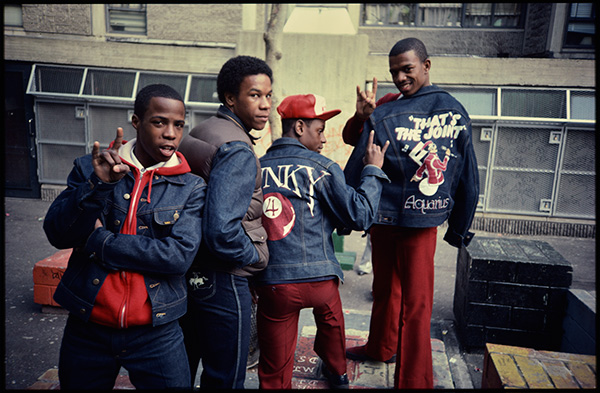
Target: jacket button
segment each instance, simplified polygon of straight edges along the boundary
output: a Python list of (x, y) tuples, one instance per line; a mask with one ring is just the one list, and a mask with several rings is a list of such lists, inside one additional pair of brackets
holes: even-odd
[(129, 195), (131, 194), (127, 193), (123, 195), (123, 197), (125, 200), (129, 200), (131, 196)]
[(83, 308), (78, 311), (82, 314), (85, 314), (86, 313), (86, 309), (84, 308)]
[(101, 282), (100, 281), (97, 277), (96, 279), (93, 279), (92, 283), (94, 284), (92, 285), (97, 285)]
[(121, 222), (120, 221), (120, 220), (116, 220), (115, 219), (114, 224), (118, 226), (118, 224), (119, 226)]

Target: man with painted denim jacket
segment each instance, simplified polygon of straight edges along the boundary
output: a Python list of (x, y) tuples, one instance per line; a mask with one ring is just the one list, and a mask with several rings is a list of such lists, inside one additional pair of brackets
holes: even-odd
[(118, 128), (116, 138), (109, 148), (100, 153), (98, 141), (94, 144), (92, 154), (76, 159), (67, 181), (67, 187), (50, 206), (44, 221), (44, 229), (51, 244), (60, 249), (74, 248), (53, 299), (70, 312), (62, 341), (59, 363), (59, 378), (62, 389), (112, 389), (121, 366), (127, 369), (132, 382), (137, 389), (190, 388), (190, 373), (181, 330), (177, 320), (186, 312), (186, 290), (185, 274), (192, 262), (201, 239), (201, 232), (196, 229), (201, 227), (206, 185), (202, 178), (192, 174), (184, 157), (176, 151), (183, 134), (185, 111), (183, 100), (175, 90), (165, 85), (149, 85), (137, 94), (132, 124), (137, 132), (137, 138), (124, 143), (122, 129)]
[(347, 227), (357, 230), (366, 230), (372, 223), (378, 204), (383, 182), (389, 180), (381, 169), (387, 145), (381, 149), (369, 142), (365, 156), (366, 166), (361, 170), (360, 182), (355, 189), (347, 185), (342, 171), (338, 164), (320, 154), (326, 140), (324, 135), (325, 121), (340, 113), (340, 109), (327, 111), (324, 98), (313, 94), (286, 96), (277, 109), (282, 118), (283, 136), (276, 140), (261, 159), (264, 198), (263, 211), (263, 223), (269, 235), (268, 241), (270, 256), (268, 267), (256, 276), (258, 301), (257, 319), (260, 353), (258, 372), (260, 389), (290, 389), (291, 384), (300, 310), (312, 307), (317, 327), (314, 348), (325, 364), (323, 370), (332, 388), (348, 388), (349, 383), (346, 371), (344, 320), (338, 287), (343, 278), (342, 270), (335, 256), (332, 234), (336, 227)]
[[(402, 176), (384, 187), (375, 223), (409, 227), (436, 227), (448, 220), (449, 226), (444, 238), (447, 242), (455, 247), (468, 245), (473, 235), (469, 230), (478, 200), (478, 172), (472, 145), (471, 121), (464, 107), (448, 93), (434, 85), (422, 87), (411, 99), (404, 98), (404, 102), (391, 102), (378, 107), (365, 124), (364, 131), (375, 130), (375, 142), (396, 141), (392, 146), (393, 155), (388, 155), (385, 167), (405, 168)], [(357, 176), (363, 165), (359, 157), (367, 142), (366, 135), (361, 138), (345, 169), (349, 184), (356, 184)]]
[(356, 360), (377, 360), (396, 364), (394, 388), (433, 388), (432, 359), (430, 339), (430, 323), (433, 300), (433, 287), (434, 259), (437, 237), (437, 227), (448, 220), (448, 229), (443, 239), (457, 248), (468, 245), (473, 235), (469, 230), (478, 203), (479, 183), (476, 159), (472, 143), (471, 122), (465, 109), (455, 98), (429, 82), (430, 61), (424, 44), (416, 38), (407, 38), (397, 42), (389, 53), (389, 67), (392, 78), (400, 94), (388, 94), (375, 103), (376, 79), (371, 92), (362, 92), (357, 88), (357, 112), (347, 123), (343, 132), (344, 140), (356, 146), (344, 170), (349, 184), (357, 184), (363, 164), (361, 157), (367, 144), (368, 133), (374, 129), (376, 143), (391, 141), (391, 148), (382, 167), (392, 181), (384, 186), (376, 219), (370, 230), (372, 246), (373, 280), (373, 305), (367, 345), (347, 348), (347, 357)]

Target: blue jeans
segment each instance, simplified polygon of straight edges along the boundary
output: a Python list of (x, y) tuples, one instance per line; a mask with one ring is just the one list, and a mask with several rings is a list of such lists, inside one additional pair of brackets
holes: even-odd
[(201, 388), (244, 389), (249, 344), (252, 298), (250, 293), (247, 279), (227, 273), (205, 269), (201, 271), (194, 269), (188, 276), (188, 312), (180, 321), (183, 328), (187, 352), (189, 356), (191, 375), (193, 379), (201, 358), (203, 367), (201, 378)]
[(154, 327), (149, 325), (132, 327), (125, 329), (116, 329), (89, 322), (85, 322), (76, 316), (70, 315), (67, 321), (60, 350), (59, 369), (59, 378), (61, 389), (96, 389), (109, 390), (113, 388), (121, 367), (128, 371), (131, 383), (138, 389), (190, 388), (190, 372), (181, 329), (177, 321)]

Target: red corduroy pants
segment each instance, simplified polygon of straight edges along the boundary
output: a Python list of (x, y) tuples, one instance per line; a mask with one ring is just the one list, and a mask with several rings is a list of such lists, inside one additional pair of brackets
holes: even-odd
[(336, 279), (325, 281), (261, 286), (256, 289), (258, 295), (257, 324), (260, 353), (258, 372), (260, 389), (290, 389), (291, 385), (298, 331), (300, 309), (312, 307), (317, 329), (314, 345), (314, 350), (333, 374), (342, 375), (346, 373), (345, 341), (345, 327), (341, 301), (338, 288), (340, 282)]
[(382, 361), (387, 360), (397, 354), (394, 384), (394, 388), (433, 388), (432, 352), (430, 338), (430, 327), (433, 302), (434, 270), (434, 259), (437, 237), (437, 228), (408, 228), (391, 226), (375, 225), (371, 228), (373, 275), (373, 302), (369, 335), (366, 351), (369, 356)]

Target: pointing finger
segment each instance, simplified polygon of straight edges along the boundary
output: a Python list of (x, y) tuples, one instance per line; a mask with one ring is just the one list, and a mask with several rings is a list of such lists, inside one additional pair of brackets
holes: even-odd
[(92, 148), (92, 159), (97, 159), (99, 156), (99, 151), (100, 145), (98, 141), (95, 141)]
[(373, 84), (372, 93), (374, 98), (376, 97), (377, 89), (377, 80), (375, 76), (373, 79)]
[(114, 140), (112, 148), (115, 150), (119, 150), (122, 144), (123, 138), (124, 133), (122, 128), (118, 126), (115, 140)]

